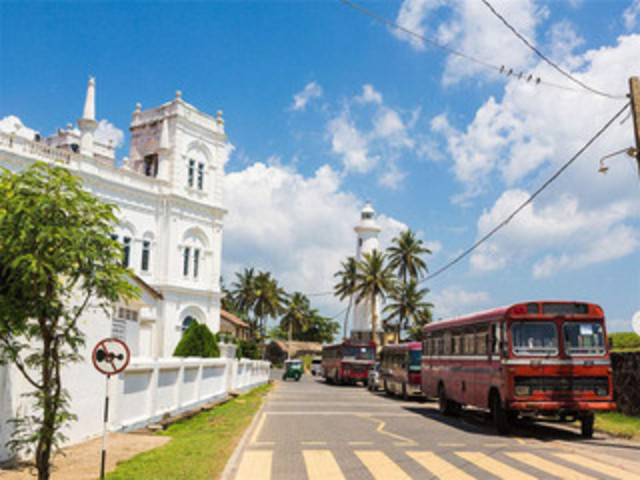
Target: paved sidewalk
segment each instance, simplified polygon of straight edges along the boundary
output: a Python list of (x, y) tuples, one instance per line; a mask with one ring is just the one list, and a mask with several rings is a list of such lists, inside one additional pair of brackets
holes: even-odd
[[(92, 480), (98, 478), (100, 472), (101, 444), (101, 437), (62, 449), (65, 455), (57, 455), (54, 460), (54, 466), (52, 480)], [(106, 470), (111, 471), (115, 469), (117, 463), (128, 459), (140, 453), (166, 444), (172, 438), (161, 436), (137, 434), (113, 433), (107, 436), (107, 459)], [(0, 480), (25, 480), (37, 478), (35, 468), (30, 469), (26, 467), (19, 470), (5, 470), (0, 468)]]

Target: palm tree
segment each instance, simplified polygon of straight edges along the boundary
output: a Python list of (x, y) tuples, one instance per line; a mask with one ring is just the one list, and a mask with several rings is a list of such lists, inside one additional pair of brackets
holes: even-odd
[(232, 285), (231, 296), (238, 312), (243, 314), (249, 320), (250, 332), (251, 337), (255, 337), (258, 322), (254, 319), (250, 319), (250, 314), (253, 310), (256, 301), (255, 286), (256, 277), (253, 268), (245, 268), (243, 273), (236, 273), (236, 281)]
[(408, 279), (407, 277), (418, 279), (429, 271), (425, 262), (420, 256), (433, 253), (424, 245), (422, 240), (416, 238), (415, 233), (410, 230), (405, 230), (392, 240), (393, 244), (387, 249), (390, 267), (397, 272), (398, 277), (406, 284)]
[(353, 256), (349, 256), (345, 262), (341, 262), (342, 269), (334, 274), (334, 277), (339, 277), (339, 282), (334, 287), (335, 294), (339, 299), (341, 301), (348, 297), (349, 301), (345, 315), (343, 331), (343, 341), (347, 336), (347, 325), (349, 316), (353, 301), (353, 295), (355, 290), (357, 273), (357, 261)]
[(292, 336), (294, 330), (304, 331), (307, 327), (310, 314), (310, 303), (307, 297), (299, 291), (287, 296), (288, 302), (285, 307), (284, 316), (281, 318), (280, 325), (281, 330), (288, 330), (288, 358), (290, 358)]
[(385, 264), (385, 256), (376, 250), (372, 252), (364, 254), (363, 259), (357, 265), (356, 285), (355, 290), (358, 294), (357, 299), (358, 302), (370, 297), (372, 312), (372, 340), (375, 341), (378, 317), (376, 309), (376, 299), (379, 297), (384, 301), (386, 294), (393, 290), (393, 274), (389, 266)]
[[(419, 280), (422, 275), (427, 273), (428, 269), (426, 263), (420, 256), (433, 253), (429, 249), (425, 247), (422, 240), (416, 238), (415, 233), (409, 229), (402, 232), (392, 240), (393, 244), (387, 249), (390, 267), (397, 272), (398, 277), (402, 283), (400, 288), (405, 289), (408, 279), (414, 279)], [(401, 310), (397, 323), (397, 341), (399, 341), (400, 333), (403, 324), (405, 324), (407, 319)]]
[(266, 321), (267, 317), (274, 317), (282, 313), (285, 300), (285, 293), (283, 289), (278, 286), (276, 279), (272, 278), (270, 272), (258, 272), (255, 278), (254, 285), (254, 290), (255, 300), (253, 304), (253, 311), (255, 315), (259, 320), (261, 336), (264, 340), (265, 334)]
[(385, 306), (384, 311), (389, 313), (386, 320), (397, 317), (402, 320), (397, 323), (396, 338), (396, 343), (400, 342), (400, 331), (408, 326), (404, 323), (411, 321), (414, 327), (422, 324), (421, 320), (433, 305), (422, 300), (429, 289), (419, 289), (418, 281), (412, 277), (406, 284), (397, 284), (395, 289), (389, 295), (393, 301)]

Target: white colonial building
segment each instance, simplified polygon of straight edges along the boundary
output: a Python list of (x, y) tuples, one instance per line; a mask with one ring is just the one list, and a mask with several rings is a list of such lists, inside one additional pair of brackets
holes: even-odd
[(171, 355), (186, 326), (193, 321), (204, 323), (215, 333), (220, 327), (220, 279), (223, 218), (226, 212), (223, 206), (224, 167), (228, 154), (228, 145), (221, 111), (214, 117), (205, 114), (183, 100), (179, 91), (173, 100), (158, 107), (143, 111), (138, 103), (132, 116), (129, 157), (119, 164), (115, 158), (113, 145), (99, 142), (93, 137), (97, 126), (95, 111), (95, 80), (91, 78), (88, 85), (83, 114), (76, 126), (60, 129), (51, 137), (44, 138), (18, 123), (11, 125), (11, 117), (3, 120), (0, 141), (0, 166), (13, 170), (25, 168), (34, 161), (57, 161), (82, 178), (87, 189), (103, 200), (118, 206), (120, 223), (114, 229), (114, 237), (122, 242), (124, 261), (141, 280), (157, 292), (154, 304), (137, 310), (123, 306), (115, 309), (113, 333), (126, 339), (135, 355), (146, 357), (167, 357)]
[[(228, 156), (228, 145), (221, 111), (212, 117), (187, 104), (178, 91), (174, 100), (145, 112), (136, 104), (131, 124), (130, 155), (122, 162), (117, 162), (113, 144), (96, 140), (95, 81), (90, 78), (83, 113), (75, 128), (71, 125), (46, 138), (24, 126), (18, 118), (11, 116), (0, 120), (0, 166), (13, 171), (24, 169), (35, 161), (56, 162), (82, 178), (85, 187), (102, 200), (119, 206), (119, 224), (114, 226), (113, 236), (122, 243), (123, 261), (136, 273), (131, 279), (142, 291), (139, 299), (115, 305), (111, 316), (90, 303), (78, 324), (87, 337), (82, 362), (66, 366), (62, 374), (63, 382), (71, 397), (71, 411), (79, 417), (65, 432), (72, 444), (101, 433), (105, 380), (91, 365), (91, 350), (98, 340), (113, 336), (124, 339), (130, 347), (132, 359), (126, 370), (110, 380), (109, 389), (110, 401), (109, 430), (128, 430), (156, 421), (166, 415), (192, 409), (237, 390), (246, 389), (269, 380), (269, 363), (244, 359), (238, 361), (231, 355), (217, 359), (171, 357), (185, 327), (193, 321), (204, 323), (215, 333), (220, 329), (220, 281), (223, 216), (223, 197), (224, 166)], [(32, 388), (13, 365), (0, 366), (0, 463), (12, 456), (6, 446), (12, 432), (9, 419), (27, 413), (31, 407), (23, 395)], [(223, 350), (232, 353), (228, 344)]]

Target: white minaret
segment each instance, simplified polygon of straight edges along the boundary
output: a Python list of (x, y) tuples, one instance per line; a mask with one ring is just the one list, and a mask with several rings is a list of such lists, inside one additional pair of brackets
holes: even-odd
[(95, 81), (94, 77), (90, 77), (89, 79), (82, 118), (78, 120), (78, 125), (81, 132), (80, 141), (80, 152), (84, 155), (93, 157), (94, 153), (94, 140), (93, 136), (98, 124), (95, 119)]
[[(361, 261), (365, 253), (370, 253), (375, 250), (379, 250), (378, 236), (381, 229), (375, 220), (375, 211), (368, 202), (361, 212), (360, 222), (354, 229), (357, 234), (356, 261)], [(364, 299), (355, 305), (353, 322), (351, 336), (352, 340), (358, 340), (371, 341), (371, 299)], [(380, 302), (376, 300), (376, 310), (380, 319)], [(378, 320), (377, 330), (381, 332), (380, 320)]]

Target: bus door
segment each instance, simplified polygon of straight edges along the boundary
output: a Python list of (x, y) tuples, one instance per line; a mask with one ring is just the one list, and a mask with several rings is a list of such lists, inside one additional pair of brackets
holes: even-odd
[(507, 367), (502, 367), (503, 358), (506, 358), (507, 343), (504, 326), (504, 322), (492, 322), (490, 325), (488, 342), (489, 342), (487, 355), (488, 359), (488, 366), (492, 373), (490, 380), (490, 384), (486, 385), (486, 389), (484, 393), (484, 397), (480, 397), (481, 404), (488, 408), (488, 392), (492, 385), (498, 387), (502, 398), (504, 398), (506, 391)]

